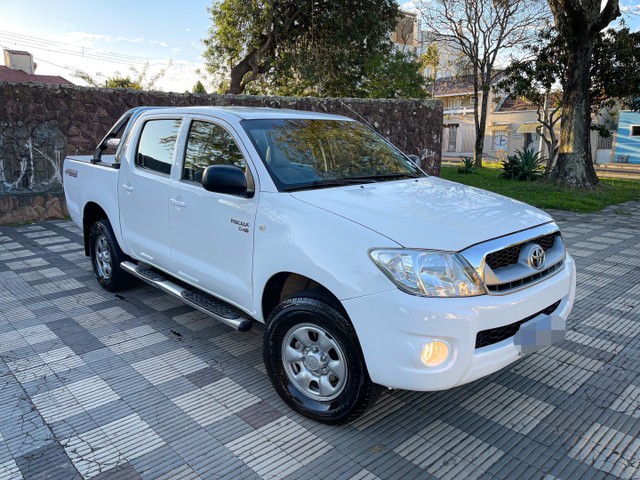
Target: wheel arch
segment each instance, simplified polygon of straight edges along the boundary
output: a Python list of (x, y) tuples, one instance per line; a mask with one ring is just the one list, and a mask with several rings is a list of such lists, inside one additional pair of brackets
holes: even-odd
[(265, 324), (272, 312), (284, 299), (289, 298), (300, 292), (312, 290), (318, 290), (328, 297), (333, 307), (336, 308), (350, 321), (346, 311), (337, 297), (332, 291), (319, 282), (307, 276), (293, 272), (286, 271), (277, 273), (271, 276), (263, 289), (261, 302), (262, 314)]
[(84, 250), (85, 256), (90, 256), (89, 235), (91, 227), (97, 220), (108, 219), (106, 212), (96, 202), (88, 202), (85, 206), (83, 212), (83, 228)]

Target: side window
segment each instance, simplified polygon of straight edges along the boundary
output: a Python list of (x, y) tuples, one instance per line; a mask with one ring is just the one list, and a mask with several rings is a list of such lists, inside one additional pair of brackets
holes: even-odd
[(184, 164), (181, 179), (201, 183), (202, 175), (206, 167), (212, 165), (234, 165), (244, 170), (246, 166), (245, 159), (233, 138), (223, 127), (209, 122), (194, 120), (191, 125), (187, 142)]
[(181, 120), (177, 119), (148, 120), (144, 125), (138, 145), (136, 156), (136, 166), (169, 176), (174, 157), (174, 151)]

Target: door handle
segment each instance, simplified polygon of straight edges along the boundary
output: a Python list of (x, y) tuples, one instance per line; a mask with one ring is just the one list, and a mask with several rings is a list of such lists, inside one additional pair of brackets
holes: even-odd
[(134, 189), (134, 187), (128, 184), (123, 184), (122, 186), (124, 190), (129, 191), (127, 192), (132, 192)]
[(186, 202), (171, 198), (170, 200), (173, 205), (177, 207), (186, 207)]

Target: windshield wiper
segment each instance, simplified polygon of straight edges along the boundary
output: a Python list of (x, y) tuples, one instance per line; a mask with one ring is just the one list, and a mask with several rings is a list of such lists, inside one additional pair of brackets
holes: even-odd
[(375, 180), (365, 177), (353, 177), (355, 178), (335, 179), (317, 180), (310, 183), (301, 184), (286, 186), (282, 189), (285, 191), (293, 191), (329, 187), (350, 185), (368, 183), (373, 183)]
[(351, 180), (369, 180), (373, 181), (384, 180), (390, 180), (408, 178), (420, 178), (423, 176), (421, 175), (406, 173), (401, 173), (392, 172), (388, 173), (383, 173), (368, 175), (354, 177), (350, 177)]

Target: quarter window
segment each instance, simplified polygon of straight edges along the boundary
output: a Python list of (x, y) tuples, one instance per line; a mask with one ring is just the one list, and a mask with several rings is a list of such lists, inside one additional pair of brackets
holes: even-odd
[(237, 144), (227, 130), (216, 124), (196, 120), (192, 122), (188, 138), (182, 175), (181, 179), (201, 183), (202, 175), (206, 167), (213, 165), (232, 165), (245, 170), (246, 162)]
[(142, 168), (163, 174), (169, 175), (171, 171), (171, 167), (173, 163), (176, 141), (181, 122), (179, 119), (148, 120), (144, 126), (141, 134), (136, 155), (136, 165)]

